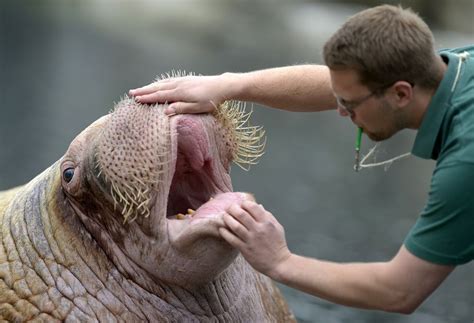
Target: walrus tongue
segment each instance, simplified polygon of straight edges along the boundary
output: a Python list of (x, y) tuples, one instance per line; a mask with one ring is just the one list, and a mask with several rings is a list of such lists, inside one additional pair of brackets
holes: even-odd
[(192, 216), (187, 216), (183, 219), (169, 218), (167, 222), (168, 226), (168, 232), (170, 239), (176, 248), (183, 250), (187, 250), (187, 248), (191, 248), (205, 236), (212, 236), (216, 238), (221, 239), (218, 228), (224, 224), (222, 217), (230, 206), (234, 203), (240, 203), (245, 200), (253, 200), (253, 196), (246, 193), (240, 193), (229, 192), (216, 195), (213, 199), (203, 204), (196, 210)]
[(226, 193), (222, 193), (216, 196), (208, 202), (202, 205), (194, 212), (192, 216), (191, 221), (199, 219), (206, 218), (218, 217), (225, 213), (228, 208), (234, 203), (240, 204), (243, 201), (249, 199), (253, 200), (253, 198), (250, 194), (244, 193), (239, 193), (230, 192)]

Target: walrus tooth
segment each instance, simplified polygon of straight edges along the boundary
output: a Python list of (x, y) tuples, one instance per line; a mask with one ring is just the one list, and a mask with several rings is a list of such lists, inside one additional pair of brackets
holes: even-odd
[(185, 218), (185, 215), (181, 213), (178, 213), (176, 216), (176, 218), (181, 220)]
[(195, 210), (188, 208), (187, 210), (187, 214), (191, 215), (192, 216), (195, 212)]

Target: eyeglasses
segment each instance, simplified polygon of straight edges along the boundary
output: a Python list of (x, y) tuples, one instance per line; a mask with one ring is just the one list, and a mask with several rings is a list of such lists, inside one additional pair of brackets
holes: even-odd
[(366, 96), (356, 101), (349, 101), (342, 98), (336, 95), (336, 99), (338, 107), (345, 111), (347, 113), (352, 116), (354, 114), (354, 110), (364, 102), (376, 94), (375, 92), (371, 92)]
[(354, 115), (354, 111), (358, 106), (372, 97), (372, 96), (381, 94), (387, 89), (395, 83), (391, 83), (387, 85), (385, 85), (376, 89), (367, 95), (360, 99), (359, 100), (351, 101), (346, 100), (338, 96), (335, 96), (336, 98), (337, 103), (338, 107), (345, 111), (347, 113), (352, 116)]

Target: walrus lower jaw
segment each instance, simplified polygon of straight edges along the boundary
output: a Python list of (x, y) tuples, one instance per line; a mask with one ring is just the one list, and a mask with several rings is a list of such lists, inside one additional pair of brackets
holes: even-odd
[(185, 249), (189, 247), (205, 235), (221, 239), (217, 228), (224, 226), (223, 216), (230, 205), (234, 203), (240, 203), (245, 200), (254, 200), (253, 195), (246, 193), (239, 193), (229, 192), (217, 195), (215, 198), (204, 204), (196, 210), (192, 217), (179, 220), (180, 219), (169, 219), (167, 223), (168, 229), (168, 234), (171, 243), (180, 249)]

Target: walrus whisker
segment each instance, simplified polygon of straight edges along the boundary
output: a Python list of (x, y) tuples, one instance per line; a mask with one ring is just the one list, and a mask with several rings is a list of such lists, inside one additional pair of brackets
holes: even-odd
[(147, 186), (145, 190), (143, 193), (143, 195), (147, 195), (149, 192), (150, 190)]
[(116, 211), (117, 207), (117, 202), (115, 196), (114, 189), (113, 191), (112, 185), (110, 188), (112, 199), (114, 203), (114, 212)]
[(126, 199), (122, 194), (118, 188), (116, 187), (115, 183), (112, 183), (112, 187), (114, 191), (119, 197), (121, 201), (125, 201), (126, 204)]
[(149, 200), (147, 200), (143, 201), (139, 206), (138, 204), (137, 209), (142, 209), (141, 214), (142, 212), (142, 216), (145, 212), (146, 213), (147, 208), (144, 207), (149, 203)]
[(138, 194), (133, 191), (135, 190), (130, 191), (126, 190), (123, 192), (124, 198), (124, 200), (128, 202), (127, 203), (133, 204), (135, 200), (139, 199), (138, 198)]
[(133, 188), (127, 183), (126, 182), (122, 183), (122, 184), (126, 190), (131, 191), (133, 191)]
[[(247, 129), (250, 128), (245, 126), (249, 119), (250, 119), (251, 113), (247, 113), (249, 114), (238, 116), (241, 118), (240, 123), (237, 127), (239, 129)], [(254, 127), (249, 127), (252, 128)]]
[(133, 208), (132, 210), (131, 206), (127, 211), (127, 212), (123, 214), (124, 222), (122, 223), (126, 224), (128, 222), (132, 222), (136, 217), (136, 213), (135, 216), (130, 219), (129, 218), (132, 213)]
[(145, 186), (146, 186), (144, 182), (137, 177), (138, 176), (133, 175), (132, 178), (137, 181), (140, 185)]
[(230, 130), (232, 139), (235, 145), (235, 147), (232, 153), (234, 163), (244, 170), (249, 170), (249, 167), (246, 167), (242, 164), (256, 164), (256, 160), (263, 155), (266, 141), (265, 138), (265, 132), (261, 126), (252, 126), (248, 124), (253, 111), (253, 110), (246, 112), (245, 109), (245, 103), (238, 101), (226, 101), (218, 107), (214, 113), (215, 116), (226, 128)]

